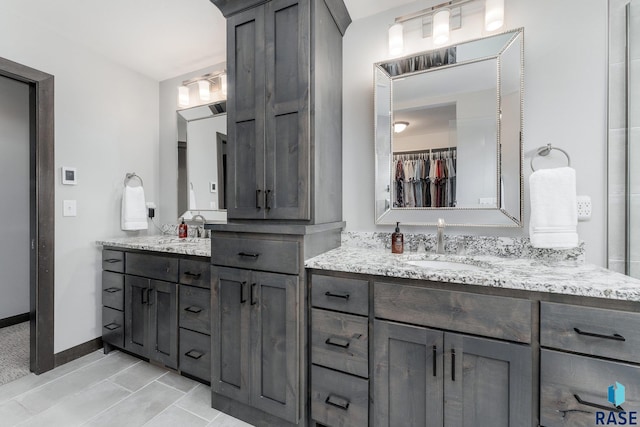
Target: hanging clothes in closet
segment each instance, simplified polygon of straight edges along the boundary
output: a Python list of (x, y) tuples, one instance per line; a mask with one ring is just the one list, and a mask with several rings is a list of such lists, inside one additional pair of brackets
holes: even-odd
[(393, 157), (394, 177), (394, 207), (456, 207), (456, 171), (456, 147), (451, 148), (416, 151), (415, 152), (395, 153)]

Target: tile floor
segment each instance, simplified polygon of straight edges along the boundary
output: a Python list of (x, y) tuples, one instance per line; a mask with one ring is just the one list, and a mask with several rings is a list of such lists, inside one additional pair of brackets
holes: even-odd
[(171, 427), (205, 426), (226, 427), (250, 427), (250, 425), (210, 407), (210, 388), (206, 386), (118, 351), (105, 355), (99, 350), (39, 376), (31, 374), (0, 387), (0, 426), (45, 426), (49, 427), (88, 426), (107, 426), (130, 427), (136, 426)]

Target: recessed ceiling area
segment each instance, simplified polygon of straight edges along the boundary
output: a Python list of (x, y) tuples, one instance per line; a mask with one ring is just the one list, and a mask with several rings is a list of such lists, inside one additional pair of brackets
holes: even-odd
[[(161, 81), (226, 61), (226, 22), (220, 11), (208, 0), (111, 0), (107, 1), (87, 0), (0, 0), (0, 13), (7, 12), (23, 17), (34, 26), (45, 28), (65, 38), (157, 81)], [(353, 20), (359, 19), (414, 1), (410, 0), (344, 0)]]

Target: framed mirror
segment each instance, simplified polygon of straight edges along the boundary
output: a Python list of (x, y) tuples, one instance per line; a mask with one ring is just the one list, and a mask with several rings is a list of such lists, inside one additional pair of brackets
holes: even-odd
[(523, 144), (522, 140), (523, 108), (523, 28), (497, 35), (375, 64), (374, 69), (376, 182), (375, 187), (375, 212), (377, 224), (394, 224), (435, 225), (438, 218), (443, 218), (448, 225), (471, 226), (523, 227)]
[(208, 220), (226, 220), (226, 182), (227, 124), (226, 101), (223, 101), (177, 111), (178, 137), (178, 216), (188, 219), (197, 214), (201, 214)]

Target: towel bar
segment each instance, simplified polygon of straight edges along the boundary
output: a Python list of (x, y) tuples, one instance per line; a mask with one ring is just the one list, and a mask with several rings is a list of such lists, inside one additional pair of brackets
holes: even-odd
[(131, 173), (127, 173), (124, 182), (125, 187), (130, 179), (136, 178), (140, 181), (140, 185), (143, 186), (143, 182), (142, 178), (138, 176), (135, 172)]
[[(571, 166), (571, 160), (569, 154), (564, 150), (560, 148), (556, 147), (553, 147), (550, 143), (545, 146), (538, 148), (537, 151), (536, 155), (539, 156), (547, 156), (550, 152), (552, 150), (557, 150), (561, 152), (566, 156), (567, 160), (567, 166)], [(530, 166), (533, 172), (537, 171), (534, 167), (533, 162), (536, 157), (537, 156), (533, 156), (531, 159)]]

